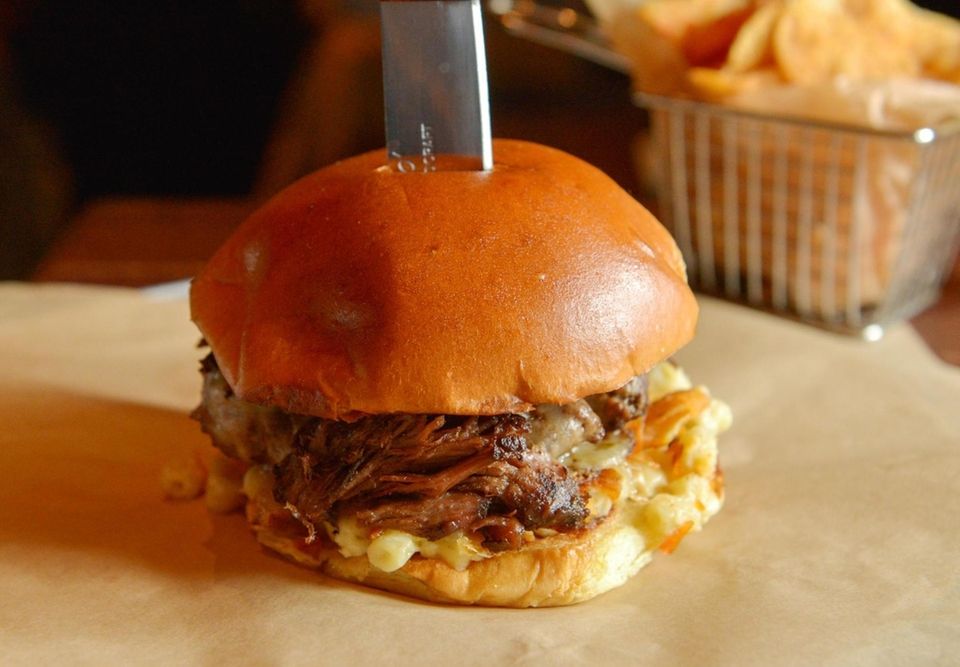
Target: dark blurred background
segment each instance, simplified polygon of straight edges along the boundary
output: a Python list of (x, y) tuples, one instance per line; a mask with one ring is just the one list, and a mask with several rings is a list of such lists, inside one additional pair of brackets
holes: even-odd
[[(164, 214), (176, 225), (233, 225), (248, 207), (304, 173), (343, 156), (383, 145), (377, 12), (376, 0), (153, 0), (0, 0), (0, 278), (27, 278), (74, 218), (90, 227), (90, 216), (117, 217), (108, 236), (122, 233), (123, 215), (162, 225)], [(487, 31), (495, 135), (527, 138), (555, 145), (601, 165), (626, 187), (634, 187), (628, 144), (645, 120), (630, 104), (628, 77), (573, 57), (510, 37), (491, 19)], [(156, 198), (225, 198), (239, 203), (227, 208), (156, 207)], [(928, 0), (919, 4), (957, 15), (960, 5), (956, 0)], [(135, 207), (133, 197), (155, 202), (153, 208)], [(208, 237), (211, 245), (219, 241), (219, 228)], [(135, 276), (128, 283), (149, 281)]]
[(310, 29), (291, 2), (244, 0), (167, 0), (156, 2), (101, 0), (19, 0), (9, 42), (12, 71), (25, 104), (55, 130), (60, 147), (74, 173), (77, 195), (82, 198), (107, 193), (158, 193), (171, 194), (240, 193), (248, 188), (274, 114), (276, 103), (310, 35)]
[[(152, 2), (109, 0), (0, 0), (0, 278), (28, 276), (68, 219), (90, 203), (118, 197), (265, 197), (308, 171), (339, 158), (384, 144), (377, 0), (159, 0)], [(507, 35), (491, 19), (487, 31), (496, 134), (546, 141), (590, 158), (609, 131), (622, 127), (626, 138), (642, 117), (630, 108), (627, 77)], [(565, 131), (564, 118), (582, 117), (586, 107), (597, 112), (600, 125), (586, 124), (580, 132)], [(620, 178), (629, 179), (629, 159), (625, 153)]]

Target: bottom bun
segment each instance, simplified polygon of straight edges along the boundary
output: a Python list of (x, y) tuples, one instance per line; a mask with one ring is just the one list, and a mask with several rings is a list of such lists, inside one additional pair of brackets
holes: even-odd
[(539, 607), (567, 605), (587, 600), (622, 584), (652, 559), (643, 534), (628, 521), (623, 511), (615, 511), (594, 529), (540, 538), (520, 550), (500, 553), (490, 558), (473, 562), (461, 572), (439, 559), (414, 557), (398, 570), (388, 573), (375, 568), (365, 556), (345, 557), (332, 545), (317, 547), (305, 544), (303, 539), (271, 519), (271, 511), (250, 499), (247, 508), (247, 516), (261, 544), (304, 565), (318, 569), (331, 577), (434, 602), (503, 607)]

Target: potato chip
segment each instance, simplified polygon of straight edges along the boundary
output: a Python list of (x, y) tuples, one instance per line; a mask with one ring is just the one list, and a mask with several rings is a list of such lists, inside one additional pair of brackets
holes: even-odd
[(634, 64), (632, 73), (634, 86), (638, 89), (651, 94), (668, 95), (677, 95), (683, 92), (685, 75), (688, 65), (677, 43), (654, 30), (652, 26), (638, 21), (624, 21), (611, 26), (609, 30), (610, 36), (617, 49), (628, 57)]
[(835, 74), (835, 63), (841, 51), (855, 47), (857, 28), (856, 23), (843, 12), (839, 2), (835, 0), (801, 0), (787, 3), (777, 24), (773, 37), (773, 45), (776, 61), (785, 78), (792, 82), (811, 83), (831, 77)]
[(752, 7), (744, 7), (717, 17), (709, 22), (703, 23), (695, 22), (688, 27), (681, 40), (681, 48), (689, 64), (695, 66), (714, 64), (718, 65), (723, 62), (734, 40), (754, 11)]
[(782, 84), (782, 80), (779, 73), (776, 69), (771, 67), (747, 72), (732, 72), (724, 69), (704, 68), (691, 68), (687, 73), (687, 81), (690, 92), (697, 98), (705, 101), (718, 102), (735, 95)]
[(935, 78), (960, 84), (960, 21), (916, 7), (908, 0), (641, 0), (638, 8), (629, 10), (634, 21), (615, 22), (608, 27), (618, 48), (631, 56), (635, 66), (634, 82), (641, 91), (669, 95), (684, 94), (715, 102), (762, 87), (789, 84), (806, 86), (830, 82), (840, 78), (855, 81), (880, 81), (898, 78)]
[(762, 5), (742, 26), (739, 30), (729, 49), (726, 62), (723, 69), (732, 72), (741, 73), (756, 69), (770, 61), (772, 57), (772, 35), (777, 22), (783, 10), (783, 2), (777, 1)]
[(960, 84), (960, 22), (946, 16), (932, 12), (918, 9), (914, 13), (909, 28), (914, 36), (916, 46), (925, 75)]
[(880, 11), (897, 6), (889, 3), (882, 7), (880, 0), (789, 0), (776, 26), (773, 37), (774, 54), (779, 68), (787, 80), (801, 84), (810, 84), (830, 80), (837, 76), (845, 76), (855, 79), (875, 79), (916, 75), (919, 71), (919, 61), (909, 41), (901, 37), (895, 39), (892, 34), (904, 32), (901, 27), (885, 19), (896, 10)]
[(743, 24), (753, 12), (757, 0), (649, 0), (639, 5), (637, 15), (639, 21), (680, 49), (688, 65), (696, 66), (721, 63), (725, 57), (728, 49)]
[(692, 26), (704, 26), (712, 24), (728, 15), (750, 9), (754, 4), (753, 0), (648, 0), (638, 6), (637, 17), (661, 35), (680, 43)]

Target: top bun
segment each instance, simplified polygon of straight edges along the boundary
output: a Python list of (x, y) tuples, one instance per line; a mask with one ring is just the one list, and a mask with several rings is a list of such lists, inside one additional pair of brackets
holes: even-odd
[(490, 414), (523, 411), (538, 403), (566, 403), (591, 394), (613, 390), (674, 352), (692, 337), (698, 312), (676, 244), (654, 217), (601, 171), (566, 153), (532, 143), (499, 140), (494, 143), (495, 167), (488, 172), (397, 173), (385, 164), (382, 149), (337, 163), (295, 182), (257, 211), (229, 238), (191, 284), (191, 315), (212, 349), (226, 379), (240, 398), (291, 412), (351, 420), (362, 413)]

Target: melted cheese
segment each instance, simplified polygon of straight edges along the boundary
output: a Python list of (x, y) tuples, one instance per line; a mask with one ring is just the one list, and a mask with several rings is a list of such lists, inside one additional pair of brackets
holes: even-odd
[[(707, 408), (698, 415), (678, 424), (676, 431), (670, 434), (674, 449), (669, 453), (664, 449), (637, 457), (631, 455), (633, 441), (622, 432), (611, 433), (598, 443), (583, 442), (555, 453), (557, 460), (575, 471), (590, 471), (598, 475), (605, 470), (616, 470), (621, 481), (616, 499), (596, 486), (589, 489), (588, 505), (592, 518), (604, 517), (618, 504), (636, 526), (645, 543), (645, 559), (672, 535), (698, 530), (723, 504), (714, 480), (717, 458), (717, 436), (731, 426), (732, 419), (729, 407), (712, 398)], [(371, 538), (351, 517), (324, 527), (344, 557), (366, 556), (374, 566), (386, 572), (399, 570), (416, 554), (429, 558), (438, 558), (457, 570), (464, 570), (471, 562), (491, 557), (491, 553), (460, 531), (434, 541), (397, 530), (387, 530)], [(650, 371), (648, 388), (651, 403), (671, 393), (691, 389), (693, 385), (681, 368), (669, 362), (663, 362)], [(534, 532), (540, 537), (556, 534), (553, 530), (541, 529)]]
[(370, 542), (366, 550), (367, 557), (372, 565), (385, 572), (392, 572), (402, 567), (416, 553), (420, 550), (417, 538), (410, 534), (402, 531), (389, 529), (385, 531)]
[(667, 394), (692, 388), (692, 384), (684, 371), (677, 365), (669, 361), (664, 361), (655, 366), (648, 374), (648, 399), (652, 403), (658, 400)]
[(597, 443), (583, 442), (572, 448), (568, 454), (560, 458), (560, 462), (575, 471), (599, 470), (615, 467), (622, 463), (633, 447), (633, 440), (624, 433), (618, 431), (610, 434)]
[(340, 520), (337, 526), (326, 525), (327, 533), (337, 545), (341, 554), (345, 557), (367, 556), (372, 565), (386, 572), (392, 572), (402, 567), (417, 552), (427, 558), (439, 558), (455, 569), (463, 571), (472, 561), (488, 558), (491, 554), (459, 531), (434, 541), (397, 530), (386, 530), (371, 539), (353, 518), (345, 518)]

